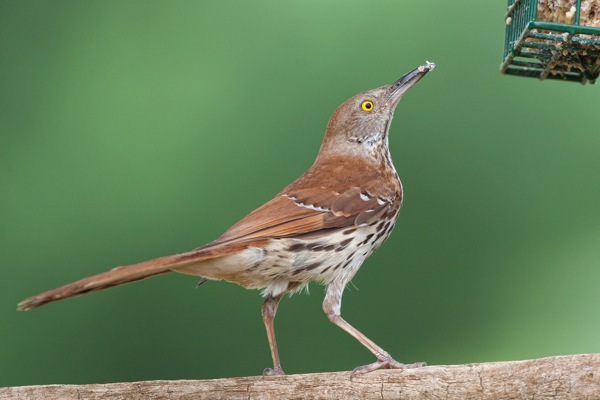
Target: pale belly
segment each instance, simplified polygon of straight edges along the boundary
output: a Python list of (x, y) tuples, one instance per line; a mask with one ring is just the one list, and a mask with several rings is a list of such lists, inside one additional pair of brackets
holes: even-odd
[(297, 238), (283, 238), (273, 239), (264, 247), (250, 247), (235, 254), (204, 261), (199, 264), (178, 268), (176, 272), (200, 276), (215, 280), (224, 280), (235, 283), (247, 288), (263, 289), (263, 296), (277, 296), (283, 293), (298, 291), (312, 281), (327, 284), (335, 280), (344, 285), (352, 279), (364, 261), (390, 235), (395, 221), (379, 221), (372, 225), (350, 228), (346, 228), (328, 232), (324, 235), (315, 235)]

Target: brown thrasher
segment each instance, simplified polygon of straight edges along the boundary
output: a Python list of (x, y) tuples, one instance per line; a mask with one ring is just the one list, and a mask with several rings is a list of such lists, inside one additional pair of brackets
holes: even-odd
[(376, 362), (353, 369), (353, 373), (363, 373), (382, 368), (408, 368), (421, 366), (425, 363), (401, 364), (341, 317), (341, 300), (345, 286), (353, 277), (363, 262), (391, 234), (402, 203), (402, 187), (388, 150), (388, 133), (395, 109), (403, 94), (433, 68), (434, 64), (428, 62), (408, 73), (392, 84), (358, 94), (343, 103), (331, 116), (317, 159), (310, 169), (271, 200), (251, 213), (228, 230), (216, 240), (190, 252), (163, 257), (132, 265), (119, 267), (31, 297), (19, 303), (18, 310), (28, 310), (50, 302), (131, 282), (172, 271), (199, 276), (204, 279), (229, 281), (247, 288), (263, 288), (262, 314), (274, 363), (273, 369), (265, 369), (265, 375), (284, 375), (279, 359), (273, 323), (279, 302), (285, 294), (299, 291), (313, 280), (328, 285), (322, 308), (330, 320), (355, 338), (376, 356)]

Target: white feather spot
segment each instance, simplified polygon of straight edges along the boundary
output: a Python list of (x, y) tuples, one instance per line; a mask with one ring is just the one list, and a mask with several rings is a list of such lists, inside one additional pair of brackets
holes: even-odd
[(306, 208), (312, 210), (320, 212), (325, 212), (330, 210), (321, 207), (313, 206), (315, 205), (306, 204), (299, 202), (295, 202), (296, 205), (300, 207)]

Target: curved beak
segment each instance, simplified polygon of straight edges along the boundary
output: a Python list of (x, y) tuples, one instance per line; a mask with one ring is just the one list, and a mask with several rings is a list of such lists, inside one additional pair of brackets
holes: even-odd
[(407, 73), (395, 82), (390, 85), (390, 92), (389, 97), (391, 105), (396, 105), (404, 93), (420, 80), (424, 76), (435, 68), (435, 64), (430, 62), (426, 61), (426, 63), (411, 71)]

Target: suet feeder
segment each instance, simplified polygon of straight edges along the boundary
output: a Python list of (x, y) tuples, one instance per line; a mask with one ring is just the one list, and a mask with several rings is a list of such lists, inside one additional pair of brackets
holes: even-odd
[(505, 17), (506, 27), (504, 56), (500, 71), (505, 74), (517, 75), (542, 79), (559, 79), (563, 80), (594, 83), (600, 74), (600, 0), (508, 0), (508, 9)]

